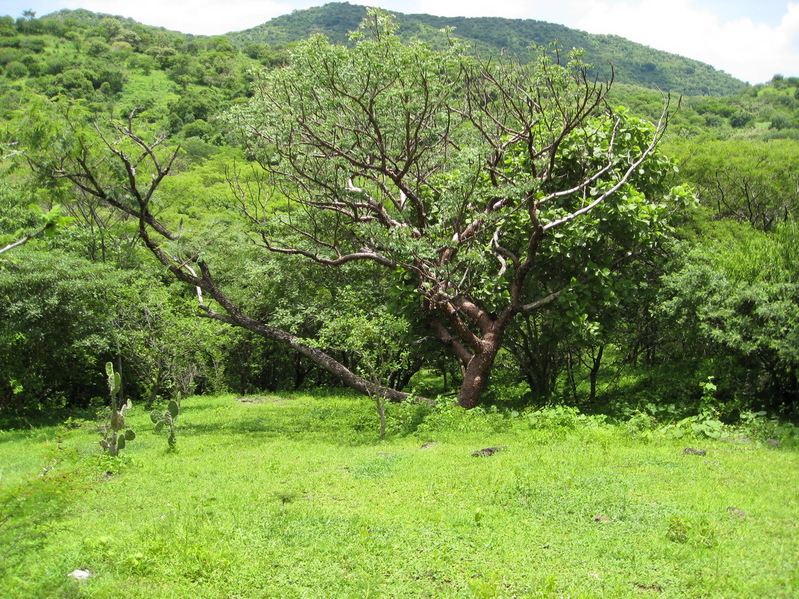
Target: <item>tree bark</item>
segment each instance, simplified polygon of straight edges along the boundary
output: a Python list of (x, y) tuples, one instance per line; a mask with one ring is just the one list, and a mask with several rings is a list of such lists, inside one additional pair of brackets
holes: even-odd
[(481, 396), (487, 385), (494, 361), (501, 346), (502, 338), (504, 334), (504, 327), (495, 323), (494, 330), (484, 337), (480, 344), (480, 351), (475, 353), (465, 366), (462, 384), (459, 391), (457, 402), (459, 406), (468, 409), (474, 408), (479, 402)]

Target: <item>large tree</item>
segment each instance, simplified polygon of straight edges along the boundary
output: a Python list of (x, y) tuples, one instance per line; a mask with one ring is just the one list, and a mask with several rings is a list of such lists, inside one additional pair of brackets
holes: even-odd
[[(613, 280), (620, 267), (658, 243), (670, 205), (662, 181), (672, 165), (655, 151), (667, 117), (653, 127), (609, 108), (605, 100), (610, 84), (590, 80), (577, 54), (561, 66), (553, 49), (542, 49), (535, 63), (521, 64), (509, 56), (475, 59), (445, 35), (443, 51), (418, 43), (402, 45), (387, 14), (373, 10), (348, 47), (334, 45), (318, 36), (298, 46), (288, 66), (262, 75), (251, 101), (230, 115), (230, 124), (240, 132), (262, 174), (261, 185), (238, 185), (235, 208), (254, 243), (266, 253), (299, 256), (332, 269), (359, 265), (384, 269), (396, 279), (395, 291), (463, 368), (458, 402), (467, 408), (477, 405), (509, 326), (518, 315), (553, 308), (554, 302), (583, 288), (598, 288)], [(214, 299), (223, 308), (217, 312), (200, 296), (205, 315), (240, 326), (287, 344), (363, 392), (376, 392), (372, 383), (356, 375), (317, 347), (244, 313), (215, 280), (210, 255), (157, 213), (157, 188), (170, 171), (171, 160), (126, 124), (116, 126), (120, 141), (101, 133), (107, 155), (99, 157), (90, 140), (73, 138), (67, 147), (38, 166), (58, 177), (68, 179), (82, 191), (139, 220), (139, 236), (158, 259), (178, 277)], [(406, 394), (384, 390), (391, 399), (402, 399)]]

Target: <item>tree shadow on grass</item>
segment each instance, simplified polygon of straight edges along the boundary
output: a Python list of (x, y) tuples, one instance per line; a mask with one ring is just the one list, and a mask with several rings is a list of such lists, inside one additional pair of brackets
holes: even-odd
[(300, 440), (342, 446), (361, 446), (378, 442), (378, 419), (372, 403), (366, 399), (340, 391), (323, 389), (314, 391), (261, 393), (256, 395), (209, 398), (190, 398), (182, 403), (178, 426), (178, 437), (183, 435), (197, 437), (223, 434), (260, 441), (283, 439)]
[(85, 492), (85, 485), (81, 483), (79, 474), (75, 472), (57, 472), (44, 470), (42, 474), (30, 477), (26, 481), (0, 491), (0, 579), (6, 579), (19, 569), (25, 569), (25, 562), (31, 560), (38, 550), (47, 545), (52, 537), (59, 531), (72, 506), (78, 502)]

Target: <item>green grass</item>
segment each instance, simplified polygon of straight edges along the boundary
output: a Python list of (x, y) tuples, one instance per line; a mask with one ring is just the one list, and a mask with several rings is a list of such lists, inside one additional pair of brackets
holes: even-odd
[[(799, 597), (799, 455), (794, 450), (766, 448), (750, 441), (632, 439), (624, 429), (588, 419), (565, 421), (464, 414), (455, 409), (431, 415), (416, 434), (377, 440), (377, 419), (368, 400), (333, 395), (250, 398), (256, 403), (237, 402), (232, 396), (191, 398), (183, 402), (177, 452), (168, 452), (165, 438), (154, 434), (147, 415), (135, 408), (128, 419), (138, 435), (118, 461), (101, 456), (93, 422), (71, 431), (63, 427), (0, 432), (0, 598), (160, 598), (595, 597)], [(392, 406), (394, 427), (407, 424), (414, 411)], [(508, 447), (490, 457), (471, 457), (474, 450), (502, 444)], [(76, 568), (93, 572), (83, 583), (66, 578)], [(707, 449), (706, 456), (682, 454), (687, 446)]]

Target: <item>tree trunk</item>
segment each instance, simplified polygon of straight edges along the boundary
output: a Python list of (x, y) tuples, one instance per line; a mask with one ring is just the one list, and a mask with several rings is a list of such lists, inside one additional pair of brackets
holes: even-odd
[(590, 384), (589, 404), (593, 404), (596, 398), (597, 380), (605, 347), (604, 344), (599, 346), (598, 352), (592, 359), (592, 365), (589, 376)]
[[(208, 284), (207, 289), (225, 309), (228, 314), (219, 314), (204, 306), (204, 316), (244, 328), (264, 337), (281, 343), (291, 348), (301, 355), (309, 359), (318, 366), (336, 377), (345, 385), (369, 396), (379, 395), (393, 402), (401, 402), (411, 396), (407, 393), (376, 385), (370, 381), (358, 376), (342, 364), (321, 350), (303, 343), (299, 338), (283, 330), (267, 325), (244, 314), (223, 294), (206, 280), (201, 282)], [(189, 279), (190, 284), (195, 282)], [(180, 279), (183, 274), (179, 273)]]
[(495, 331), (486, 336), (481, 343), (481, 351), (475, 354), (469, 361), (464, 370), (463, 381), (458, 394), (458, 405), (467, 409), (473, 408), (479, 403), (480, 397), (486, 387), (493, 364), (501, 345), (504, 327), (495, 327)]

